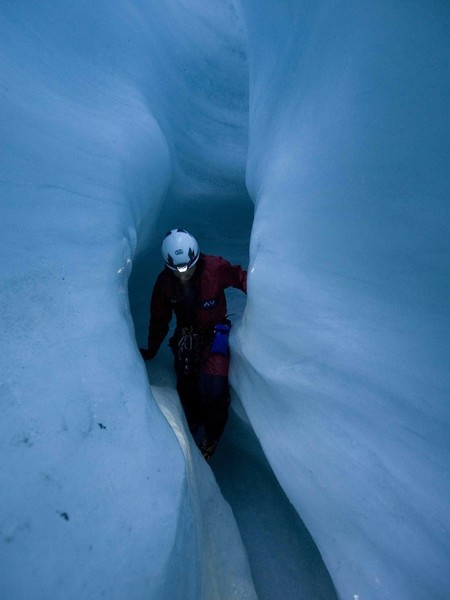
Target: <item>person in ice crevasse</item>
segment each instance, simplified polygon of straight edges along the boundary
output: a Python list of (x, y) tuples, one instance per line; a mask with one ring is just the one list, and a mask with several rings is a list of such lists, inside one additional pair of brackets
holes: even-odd
[(168, 331), (173, 312), (177, 315), (174, 336), (168, 341), (175, 357), (174, 365), (177, 377), (177, 389), (191, 432), (205, 459), (210, 460), (226, 424), (230, 399), (228, 380), (229, 363), (230, 359), (228, 341), (231, 324), (227, 317), (227, 307), (224, 289), (231, 286), (246, 292), (247, 273), (239, 265), (233, 265), (222, 257), (202, 254), (194, 237), (183, 229), (173, 229), (166, 234), (161, 248), (166, 268), (159, 274), (153, 290), (150, 307), (150, 323), (147, 349), (140, 349), (143, 359), (149, 360), (155, 357)]

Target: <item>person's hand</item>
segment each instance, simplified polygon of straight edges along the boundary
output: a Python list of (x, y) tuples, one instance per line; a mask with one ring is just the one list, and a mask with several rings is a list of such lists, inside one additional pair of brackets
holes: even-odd
[(147, 361), (152, 359), (153, 357), (149, 351), (147, 349), (139, 348), (139, 350), (141, 354), (144, 361)]

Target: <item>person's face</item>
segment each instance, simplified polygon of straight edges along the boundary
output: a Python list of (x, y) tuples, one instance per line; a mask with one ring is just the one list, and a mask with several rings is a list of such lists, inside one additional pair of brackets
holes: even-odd
[(190, 280), (193, 275), (195, 272), (197, 265), (193, 265), (193, 266), (189, 268), (185, 271), (181, 272), (177, 270), (173, 272), (176, 278), (180, 280), (182, 282), (180, 283), (185, 283)]

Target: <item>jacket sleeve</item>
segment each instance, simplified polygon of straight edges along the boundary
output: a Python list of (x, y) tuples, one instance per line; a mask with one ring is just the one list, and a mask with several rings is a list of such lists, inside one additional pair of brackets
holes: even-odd
[(221, 258), (220, 266), (221, 280), (224, 287), (233, 287), (237, 288), (241, 290), (245, 293), (247, 293), (247, 271), (243, 270), (239, 265), (233, 265), (226, 260)]
[(156, 355), (164, 339), (168, 332), (170, 323), (172, 316), (172, 306), (170, 300), (164, 292), (164, 287), (159, 276), (153, 290), (150, 307), (150, 319), (148, 339), (148, 347), (149, 357), (152, 358)]

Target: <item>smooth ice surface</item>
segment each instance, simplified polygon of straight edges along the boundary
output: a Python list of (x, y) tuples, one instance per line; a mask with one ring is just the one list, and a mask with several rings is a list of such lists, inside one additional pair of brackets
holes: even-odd
[[(160, 208), (193, 224), (204, 249), (213, 248), (209, 234), (226, 202), (237, 225), (234, 245), (224, 237), (221, 253), (239, 263), (247, 247), (240, 207), (247, 201), (243, 174), (256, 209), (250, 248), (249, 294), (242, 325), (234, 328), (231, 378), (265, 454), (287, 496), (317, 544), (341, 599), (447, 600), (449, 592), (449, 343), (449, 114), (450, 12), (447, 2), (247, 0), (217, 0), (19, 2), (4, 0), (0, 7), (0, 139), (1, 247), (0, 596), (14, 600), (45, 598), (193, 599), (253, 597), (252, 581), (239, 533), (204, 464), (194, 460), (155, 402), (135, 342), (146, 338), (145, 305), (153, 273), (133, 293), (136, 332), (131, 319), (127, 291), (129, 273), (139, 276), (138, 252), (159, 271)], [(151, 381), (161, 406), (180, 435), (175, 397)]]
[(241, 0), (240, 4), (248, 35), (250, 75), (250, 136), (247, 183), (256, 207), (252, 237), (248, 305), (235, 347), (236, 356), (232, 378), (263, 448), (284, 489), (316, 541), (342, 598), (418, 600), (449, 597), (450, 428), (449, 393), (450, 324), (449, 179), (450, 10), (446, 2), (357, 2)]
[[(26, 3), (5, 1), (0, 5), (1, 273), (0, 570), (0, 597), (9, 600), (53, 598), (82, 599), (253, 598), (254, 592), (243, 546), (232, 517), (209, 477), (206, 492), (222, 525), (206, 548), (193, 483), (179, 441), (151, 395), (147, 374), (137, 349), (127, 294), (128, 279), (136, 249), (146, 247), (165, 192), (181, 185), (193, 193), (208, 190), (243, 188), (247, 100), (245, 63), (234, 13), (226, 3), (217, 6), (214, 14), (209, 3), (100, 2)], [(218, 570), (214, 547), (230, 555)], [(237, 92), (221, 82), (232, 74)], [(224, 141), (223, 149), (215, 153), (219, 139)]]
[(247, 548), (255, 585), (259, 600), (295, 600), (312, 598), (316, 600), (336, 600), (336, 593), (322, 559), (309, 533), (276, 479), (247, 420), (237, 397), (233, 395), (232, 408), (228, 424), (220, 444), (210, 463), (223, 494), (230, 503), (237, 520), (243, 540)]

